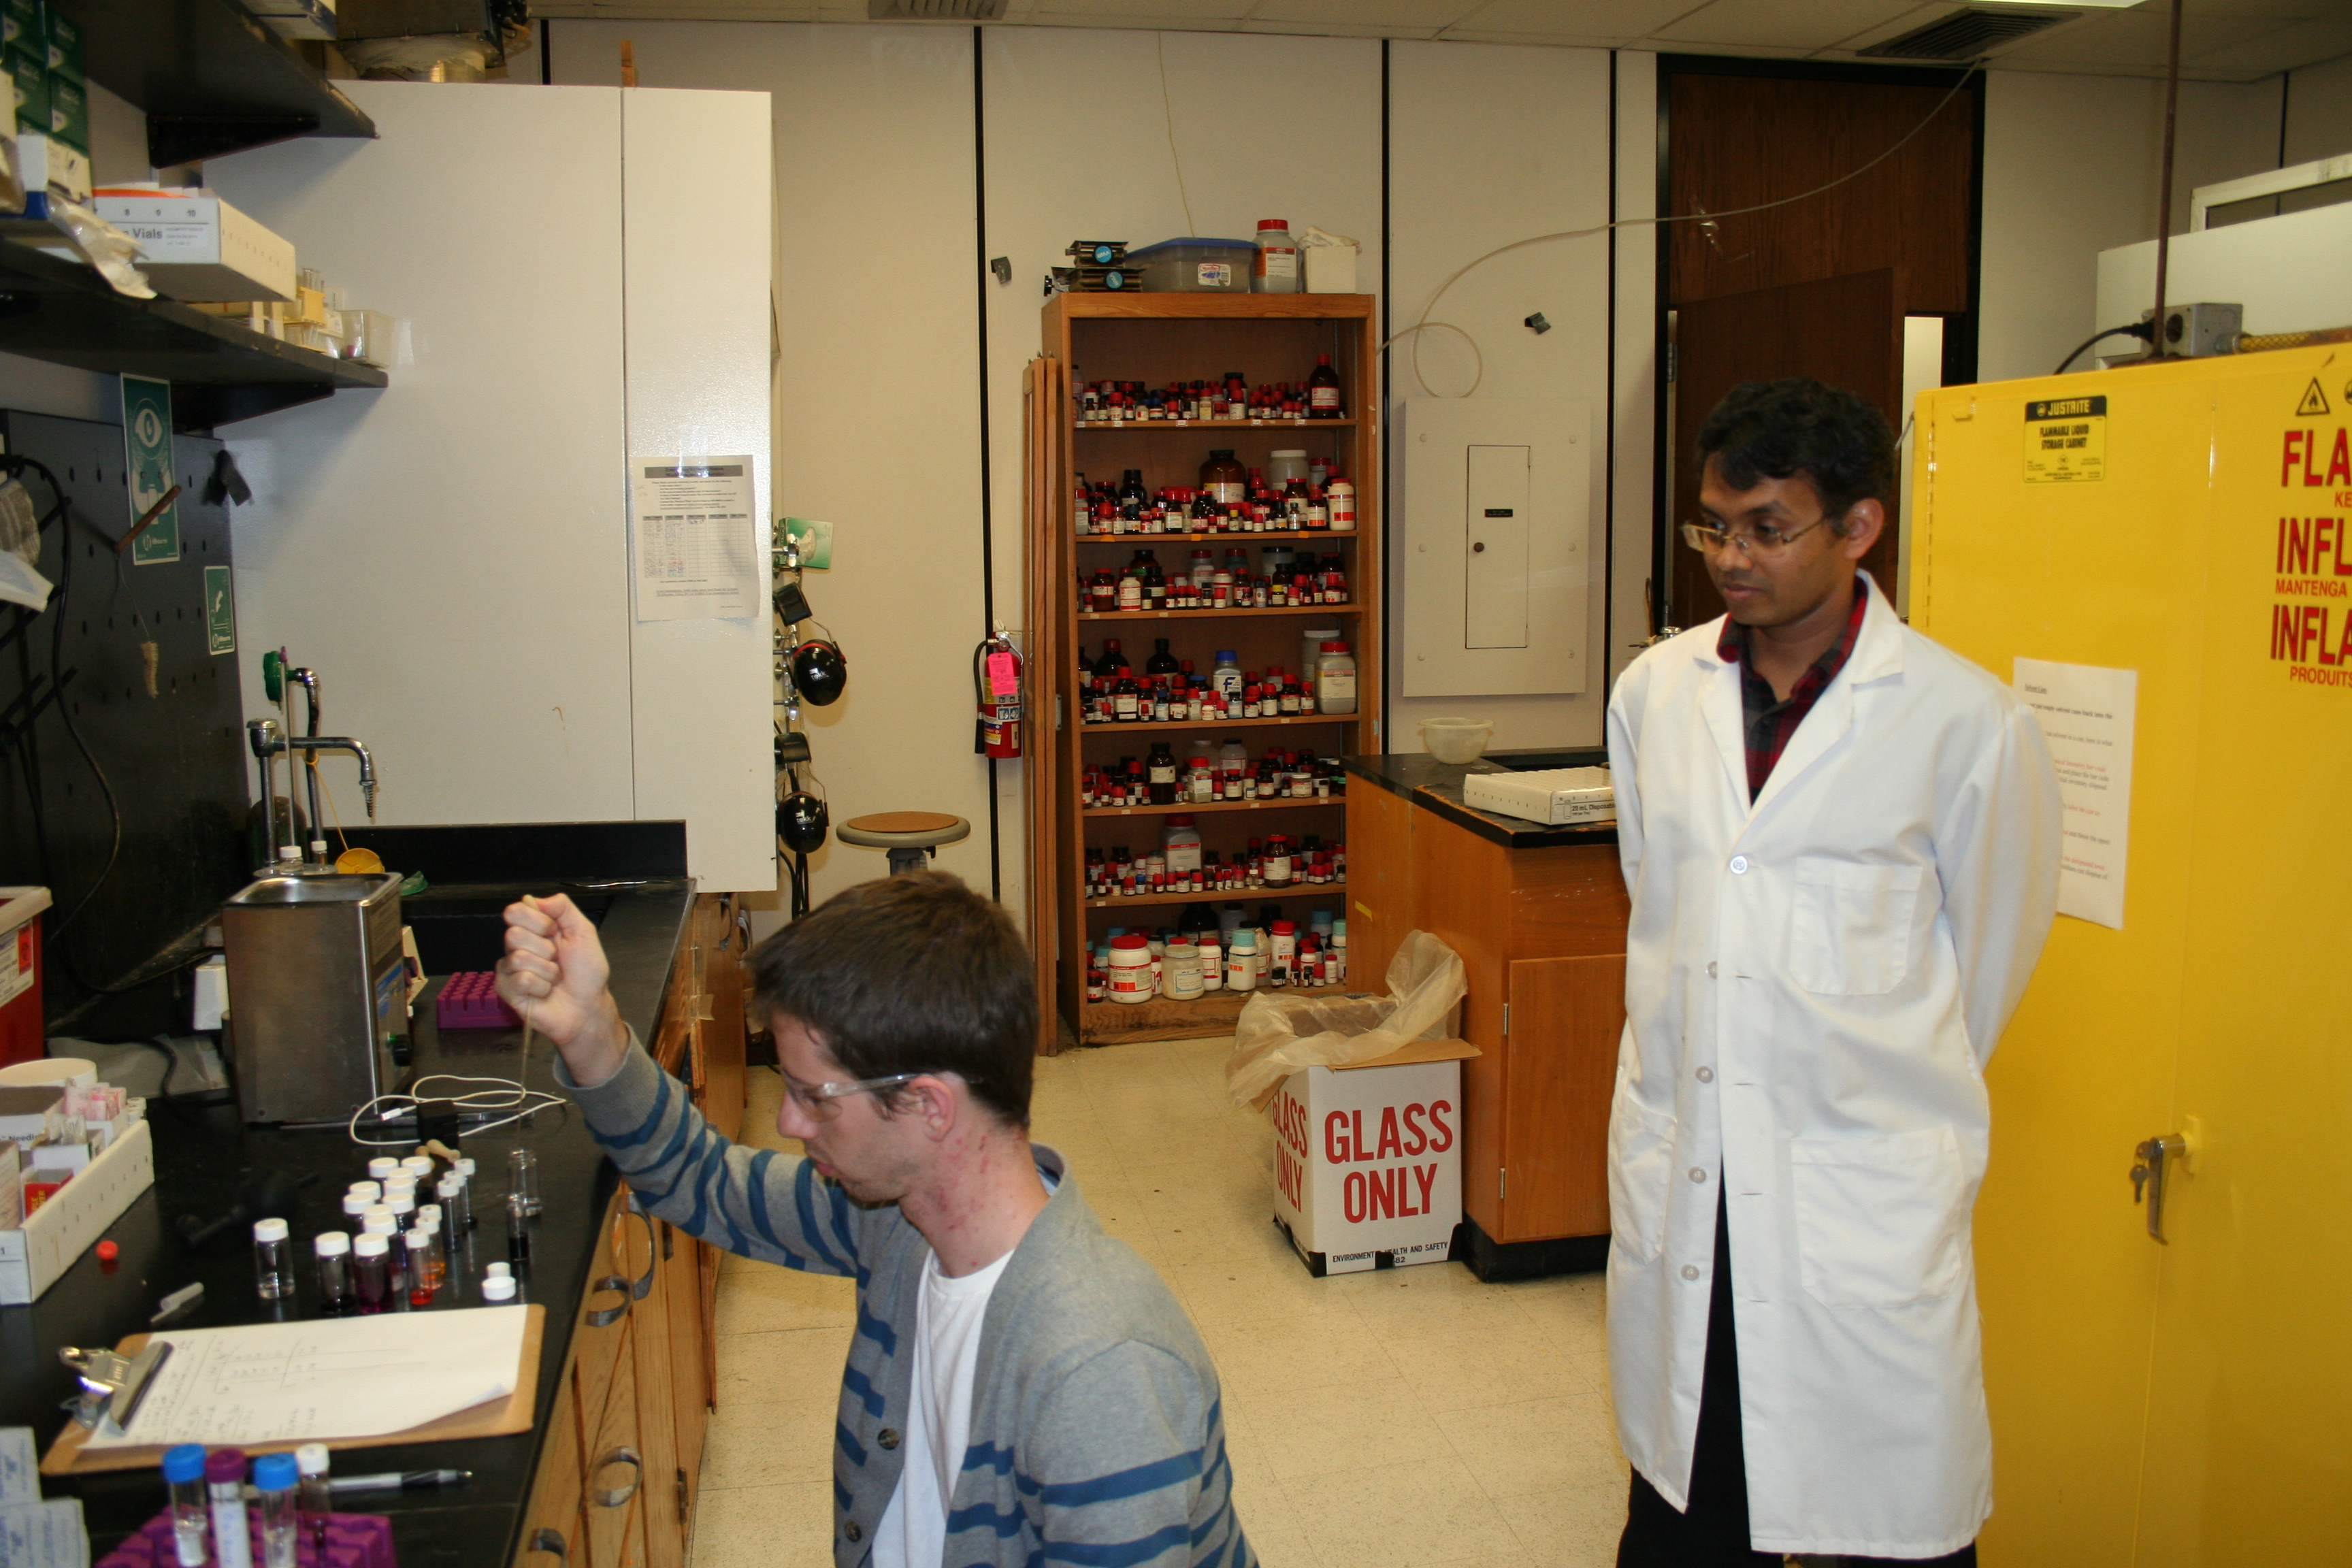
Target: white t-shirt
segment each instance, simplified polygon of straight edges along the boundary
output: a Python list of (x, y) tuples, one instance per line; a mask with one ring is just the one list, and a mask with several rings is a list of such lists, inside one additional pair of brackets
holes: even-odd
[(875, 1534), (874, 1568), (936, 1568), (942, 1563), (948, 1506), (968, 1443), (982, 1325), (990, 1298), (1013, 1255), (1010, 1251), (993, 1262), (960, 1279), (942, 1275), (935, 1254), (926, 1258), (919, 1297), (910, 1396), (901, 1477)]

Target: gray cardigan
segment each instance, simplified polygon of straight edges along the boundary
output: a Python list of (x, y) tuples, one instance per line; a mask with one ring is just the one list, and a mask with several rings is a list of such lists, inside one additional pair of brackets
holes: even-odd
[[(1190, 1321), (1157, 1273), (1127, 1245), (1103, 1233), (1058, 1153), (1038, 1146), (1038, 1166), (1060, 1184), (1015, 1250), (991, 1298), (982, 1329), (969, 1445), (949, 1501), (944, 1568), (1066, 1564), (1076, 1568), (1252, 1568), (1255, 1562), (1233, 1510), (1217, 1374)], [(895, 1205), (860, 1206), (802, 1159), (736, 1146), (709, 1127), (681, 1086), (633, 1043), (621, 1068), (595, 1089), (581, 1089), (557, 1068), (599, 1142), (653, 1213), (716, 1245), (747, 1257), (856, 1279), (856, 1325), (843, 1378), (835, 1428), (834, 1552), (839, 1568), (862, 1565), (901, 1473), (920, 1278), (931, 1247)]]

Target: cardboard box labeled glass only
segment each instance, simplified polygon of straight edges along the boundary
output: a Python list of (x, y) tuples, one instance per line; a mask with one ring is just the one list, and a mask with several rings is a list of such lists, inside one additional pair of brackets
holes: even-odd
[(1465, 1040), (1416, 1040), (1385, 1056), (1337, 1068), (1314, 1066), (1288, 1076), (1268, 1107), (1276, 1135), (1275, 1216), (1314, 1276), (1446, 1261), (1461, 1216), (1461, 1061), (1482, 1054)]

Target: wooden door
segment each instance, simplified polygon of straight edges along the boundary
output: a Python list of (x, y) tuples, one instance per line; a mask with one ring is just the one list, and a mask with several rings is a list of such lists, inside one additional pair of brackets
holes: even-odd
[[(1679, 523), (1696, 520), (1701, 476), (1694, 460), (1700, 427), (1721, 398), (1740, 383), (1804, 375), (1856, 392), (1877, 406), (1896, 431), (1902, 430), (1902, 275), (1889, 268), (1682, 303), (1676, 321), (1673, 454), (1674, 476), (1669, 602), (1664, 624), (1690, 628), (1724, 613), (1701, 556), (1680, 539)], [(1863, 565), (1891, 595), (1895, 588), (1899, 515), (1890, 486), (1887, 526)]]
[(608, 1396), (589, 1444), (585, 1471), (586, 1568), (638, 1568), (646, 1563), (643, 1514), (644, 1495), (650, 1482), (641, 1445), (633, 1341), (635, 1328), (625, 1318), (616, 1330), (622, 1337), (622, 1353), (615, 1359)]
[(1504, 1238), (1601, 1236), (1611, 1228), (1605, 1159), (1610, 1110), (1624, 1018), (1625, 957), (1620, 953), (1513, 962), (1509, 966), (1503, 1163), (1508, 1176), (1503, 1194)]
[(636, 1506), (643, 1521), (644, 1549), (648, 1568), (683, 1568), (688, 1526), (688, 1473), (680, 1451), (677, 1415), (681, 1376), (688, 1383), (683, 1398), (698, 1407), (691, 1391), (702, 1377), (695, 1320), (674, 1315), (668, 1277), (679, 1269), (661, 1258), (661, 1234), (671, 1228), (640, 1211), (627, 1212), (618, 1238), (622, 1273), (630, 1279), (637, 1443), (643, 1474)]
[(583, 1533), (582, 1445), (574, 1392), (568, 1378), (560, 1383), (557, 1396), (543, 1436), (515, 1568), (583, 1568), (584, 1545)]

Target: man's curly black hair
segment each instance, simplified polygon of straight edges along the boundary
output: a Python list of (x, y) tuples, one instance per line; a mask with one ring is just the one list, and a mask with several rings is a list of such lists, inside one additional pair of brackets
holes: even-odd
[(1737, 490), (1750, 489), (1764, 479), (1787, 479), (1801, 474), (1811, 483), (1837, 532), (1846, 532), (1845, 515), (1855, 503), (1866, 499), (1885, 500), (1895, 482), (1895, 436), (1874, 405), (1853, 392), (1801, 377), (1741, 384), (1727, 394), (1707, 416), (1698, 434), (1696, 458), (1700, 473), (1714, 460), (1724, 481)]

